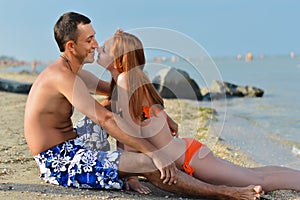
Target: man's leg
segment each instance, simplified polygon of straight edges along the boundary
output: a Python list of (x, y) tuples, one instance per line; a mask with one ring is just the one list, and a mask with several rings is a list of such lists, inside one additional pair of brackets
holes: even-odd
[(78, 135), (82, 140), (84, 144), (84, 146), (88, 149), (96, 151), (109, 151), (110, 149), (110, 145), (108, 140), (107, 139), (108, 135), (106, 131), (102, 129), (102, 127), (98, 125), (98, 124), (94, 122), (86, 116), (85, 116), (76, 122), (75, 128)]
[(145, 155), (140, 153), (127, 152), (123, 152), (120, 158), (119, 167), (119, 174), (120, 178), (129, 176), (134, 175), (141, 175), (146, 177), (151, 183), (164, 190), (167, 191), (183, 195), (188, 195), (188, 196), (209, 198), (220, 199), (256, 199), (262, 194), (262, 190), (260, 186), (236, 187), (232, 187), (212, 185), (203, 182), (180, 171), (179, 170), (177, 175), (178, 179), (177, 183), (172, 185), (164, 184), (160, 178), (160, 173), (155, 167), (151, 159)]

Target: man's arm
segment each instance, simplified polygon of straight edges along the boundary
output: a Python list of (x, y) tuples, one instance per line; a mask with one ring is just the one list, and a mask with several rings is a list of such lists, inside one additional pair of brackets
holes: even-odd
[(111, 100), (107, 99), (105, 99), (99, 103), (101, 104), (101, 105), (107, 109), (107, 110), (112, 111), (111, 104)]
[(78, 72), (78, 76), (83, 80), (90, 92), (95, 94), (108, 96), (110, 93), (110, 83), (106, 81), (104, 81), (100, 79), (90, 72), (86, 70), (82, 69)]
[(169, 160), (166, 156), (159, 154), (154, 153), (158, 149), (146, 140), (142, 138), (135, 137), (129, 134), (137, 130), (133, 128), (119, 116), (114, 114), (106, 109), (96, 100), (91, 96), (88, 89), (85, 84), (80, 77), (71, 73), (63, 77), (58, 77), (57, 83), (58, 91), (67, 98), (70, 103), (79, 111), (101, 126), (113, 137), (117, 140), (132, 147), (145, 154), (149, 156), (153, 161), (156, 167), (160, 170), (161, 174), (161, 179), (163, 179), (163, 182), (171, 184), (176, 182), (177, 169), (174, 163)]

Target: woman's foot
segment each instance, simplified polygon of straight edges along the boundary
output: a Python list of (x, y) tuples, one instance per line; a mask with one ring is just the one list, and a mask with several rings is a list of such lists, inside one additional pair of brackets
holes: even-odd
[(264, 193), (264, 192), (261, 186), (257, 186), (251, 185), (250, 186), (242, 188), (237, 188), (238, 191), (232, 194), (231, 194), (232, 199), (243, 200), (255, 200), (260, 198)]

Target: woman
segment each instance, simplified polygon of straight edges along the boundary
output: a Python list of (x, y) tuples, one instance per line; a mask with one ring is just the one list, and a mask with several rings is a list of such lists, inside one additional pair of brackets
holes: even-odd
[[(164, 105), (163, 100), (152, 85), (143, 71), (145, 63), (145, 58), (142, 44), (138, 38), (120, 30), (118, 30), (113, 36), (106, 40), (103, 46), (98, 49), (99, 54), (97, 62), (111, 72), (113, 77), (111, 85), (112, 91), (111, 99), (116, 103), (113, 106), (116, 112), (120, 114), (137, 129), (141, 129), (141, 135), (135, 137), (145, 137), (155, 146), (174, 160), (178, 168), (199, 179), (208, 183), (218, 185), (237, 186), (241, 187), (251, 185), (261, 185), (265, 192), (281, 189), (290, 189), (300, 191), (300, 171), (278, 166), (270, 166), (251, 168), (247, 168), (239, 166), (219, 158), (215, 157), (208, 147), (196, 140), (189, 138), (178, 138), (170, 133), (177, 128), (171, 128), (175, 125), (169, 118), (163, 109)], [(117, 91), (114, 89), (116, 84)]]

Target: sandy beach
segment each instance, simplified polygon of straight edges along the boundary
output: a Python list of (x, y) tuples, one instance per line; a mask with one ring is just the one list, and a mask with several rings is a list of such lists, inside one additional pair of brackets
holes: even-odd
[[(113, 191), (91, 190), (68, 188), (57, 186), (53, 186), (40, 181), (38, 168), (28, 149), (24, 136), (23, 123), (24, 111), (27, 95), (11, 93), (0, 91), (0, 108), (1, 106), (0, 118), (0, 199), (56, 199), (60, 200), (73, 199), (162, 199), (173, 199), (183, 198), (176, 195), (159, 190), (146, 181), (144, 182), (154, 191), (149, 195), (141, 195), (137, 193), (129, 191)], [(210, 147), (216, 155), (241, 165), (251, 167), (260, 165), (254, 162), (251, 158), (244, 154), (236, 147), (230, 146), (221, 138), (215, 138), (211, 136), (205, 136), (205, 129), (201, 129), (202, 133), (198, 133), (203, 137), (204, 142)], [(0, 78), (32, 83), (35, 79), (37, 75), (24, 72), (18, 73), (12, 73), (0, 72)], [(292, 191), (277, 191), (264, 195), (264, 199), (300, 199), (300, 194)], [(167, 111), (177, 122), (178, 118), (178, 112), (176, 104), (180, 103), (184, 103), (188, 104), (188, 101), (166, 100), (166, 105)], [(189, 107), (188, 110), (189, 119), (179, 123), (182, 126), (186, 126), (200, 120), (203, 124), (207, 123), (204, 115), (193, 116), (194, 108)], [(80, 113), (75, 112), (74, 121), (80, 117)], [(201, 120), (199, 116), (204, 116)], [(181, 117), (185, 119), (188, 117)]]

